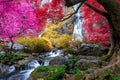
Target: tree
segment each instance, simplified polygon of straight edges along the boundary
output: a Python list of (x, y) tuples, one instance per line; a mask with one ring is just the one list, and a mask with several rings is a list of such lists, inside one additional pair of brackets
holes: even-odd
[[(106, 18), (109, 24), (110, 32), (110, 40), (111, 46), (109, 50), (108, 54), (106, 58), (111, 60), (110, 61), (110, 62), (108, 66), (102, 68), (97, 71), (92, 74), (96, 76), (99, 78), (98, 75), (102, 74), (104, 72), (106, 71), (104, 70), (115, 71), (116, 67), (118, 71), (120, 68), (120, 64), (119, 66), (120, 62), (120, 0), (94, 0), (97, 2), (103, 7), (104, 7), (105, 11), (101, 10), (98, 8), (97, 8), (91, 4), (88, 3), (89, 0), (65, 0), (66, 2), (66, 6), (72, 6), (78, 3), (81, 3), (86, 5), (90, 8), (94, 10), (96, 12), (100, 14)], [(95, 79), (98, 80), (102, 80), (104, 79)], [(90, 79), (88, 80), (94, 80), (92, 79), (94, 78)], [(90, 78), (90, 75), (89, 76)]]
[(28, 3), (20, 1), (11, 1), (1, 0), (0, 7), (0, 38), (5, 41), (10, 41), (12, 43), (11, 48), (13, 47), (14, 41), (14, 40), (20, 36), (34, 36), (38, 34), (41, 29), (43, 25), (40, 25), (36, 15), (35, 12), (35, 11)]

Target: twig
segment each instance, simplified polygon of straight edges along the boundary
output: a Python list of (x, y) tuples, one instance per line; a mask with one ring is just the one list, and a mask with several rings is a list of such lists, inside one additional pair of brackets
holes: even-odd
[(77, 11), (76, 9), (75, 12), (72, 13), (65, 16), (69, 16), (68, 17), (61, 19), (60, 22), (64, 21), (68, 19), (78, 12), (79, 8), (81, 7), (84, 2), (83, 2), (77, 7)]
[(96, 12), (100, 14), (105, 17), (109, 14), (105, 11), (103, 11), (90, 4), (87, 2), (85, 2), (85, 5), (92, 9)]

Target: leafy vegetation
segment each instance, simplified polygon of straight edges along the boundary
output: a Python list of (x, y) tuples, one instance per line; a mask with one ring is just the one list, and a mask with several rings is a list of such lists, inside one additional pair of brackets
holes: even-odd
[(47, 38), (43, 37), (39, 38), (20, 38), (16, 41), (19, 43), (26, 46), (27, 48), (27, 50), (26, 51), (39, 53), (42, 52), (50, 51), (53, 47), (51, 43)]
[(61, 25), (61, 24), (56, 25), (54, 24), (48, 24), (48, 29), (46, 30), (45, 31), (42, 36), (48, 38), (50, 40), (54, 47), (61, 48), (65, 48), (69, 46), (72, 38), (72, 35), (67, 34), (63, 34), (59, 33), (60, 32), (56, 30), (59, 29)]
[(71, 35), (66, 34), (62, 34), (64, 35), (61, 35), (61, 37), (57, 38), (57, 43), (56, 43), (58, 48), (66, 48), (70, 46), (70, 42), (72, 38)]
[(81, 74), (81, 71), (78, 69), (72, 69), (68, 72), (70, 73), (75, 74)]
[[(110, 44), (109, 41), (110, 43), (109, 38), (110, 35), (109, 30), (109, 26), (108, 22), (106, 18), (100, 14), (99, 14), (92, 9), (85, 5), (83, 5), (81, 9), (83, 20), (84, 21), (83, 24), (84, 28), (83, 35), (84, 37), (83, 38), (85, 42), (94, 43), (100, 44), (106, 46), (108, 46)], [(101, 5), (95, 0), (88, 0), (88, 3), (97, 8), (99, 8), (99, 10), (105, 11), (104, 7)]]

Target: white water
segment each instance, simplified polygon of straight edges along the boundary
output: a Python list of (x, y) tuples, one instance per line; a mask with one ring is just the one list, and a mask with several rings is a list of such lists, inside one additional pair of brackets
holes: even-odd
[(53, 50), (46, 55), (48, 55), (45, 60), (43, 66), (48, 66), (51, 59), (55, 58), (54, 57), (63, 55), (62, 52), (62, 50)]
[(15, 66), (13, 65), (11, 66), (7, 69), (7, 73), (11, 73), (11, 72), (15, 71)]
[[(78, 40), (82, 41), (83, 38), (82, 33), (82, 23), (80, 10), (78, 10), (78, 11), (75, 15), (74, 25), (73, 36), (73, 40), (76, 40), (74, 41)], [(77, 7), (80, 5), (78, 4), (74, 6), (74, 9), (77, 10)]]
[(27, 67), (28, 65), (28, 70), (23, 70), (14, 75), (10, 76), (7, 80), (28, 80), (29, 76), (33, 70), (39, 66), (40, 66), (39, 62), (36, 60), (31, 61), (33, 62), (28, 63)]

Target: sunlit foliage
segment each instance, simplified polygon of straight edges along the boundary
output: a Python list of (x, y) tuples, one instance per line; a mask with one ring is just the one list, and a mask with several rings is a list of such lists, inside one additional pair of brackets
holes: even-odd
[(43, 52), (50, 51), (53, 47), (51, 43), (47, 38), (43, 37), (39, 38), (20, 38), (16, 41), (19, 43), (26, 46), (28, 50), (31, 50), (33, 52), (37, 52), (38, 53)]
[(61, 24), (56, 25), (54, 24), (50, 24), (47, 26), (49, 26), (47, 30), (43, 33), (43, 36), (48, 38), (48, 40), (49, 38), (54, 47), (63, 48), (67, 47), (71, 44), (69, 44), (72, 39), (72, 35), (66, 34), (61, 34), (56, 30), (60, 28)]

